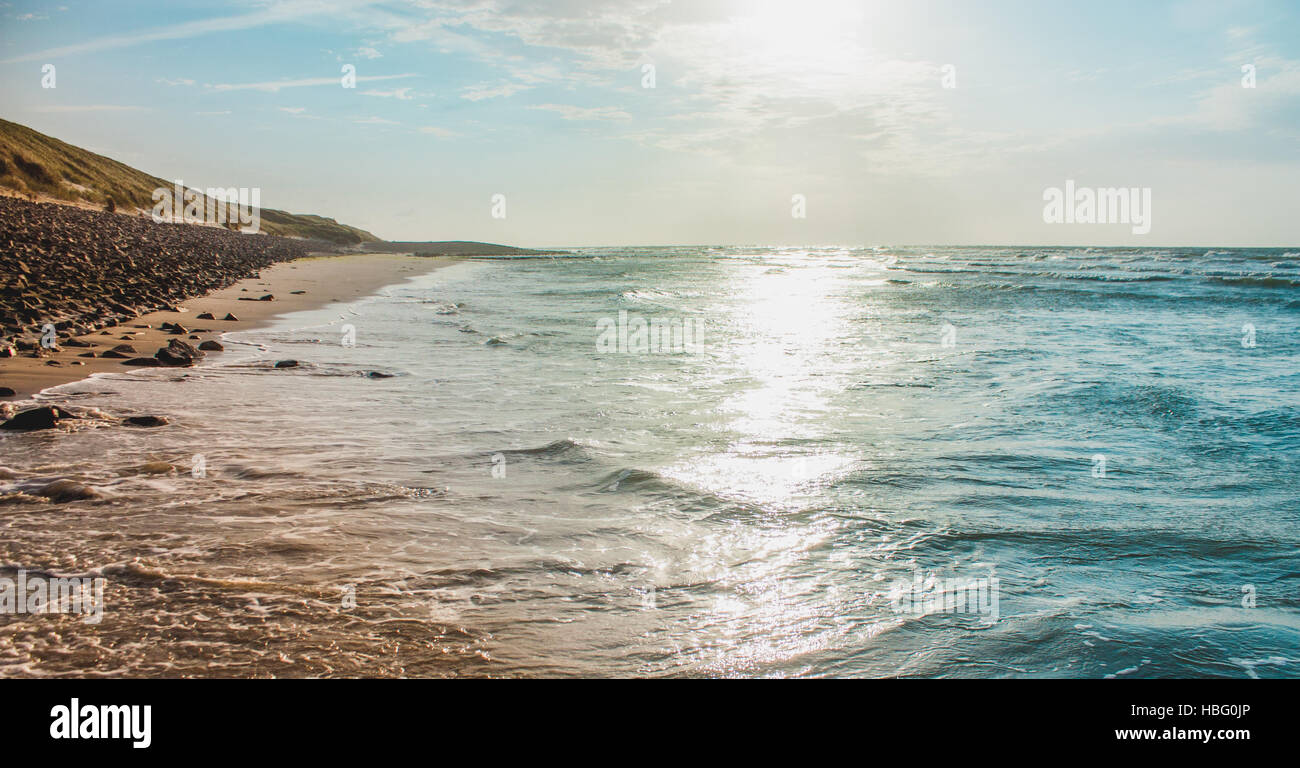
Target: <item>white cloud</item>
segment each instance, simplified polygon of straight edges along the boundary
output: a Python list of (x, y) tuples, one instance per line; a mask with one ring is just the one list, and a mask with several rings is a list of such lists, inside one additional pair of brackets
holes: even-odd
[(143, 111), (149, 109), (145, 107), (124, 105), (112, 105), (100, 104), (98, 105), (61, 105), (32, 107), (31, 111), (42, 113), (67, 113), (90, 112), (116, 112)]
[(170, 86), (191, 86), (195, 85), (195, 81), (192, 79), (187, 79), (183, 78), (179, 79), (159, 78), (154, 81), (156, 82)]
[[(286, 88), (326, 86), (326, 85), (341, 86), (341, 77), (337, 76), (328, 77), (232, 84), (213, 84), (206, 86), (214, 90), (223, 92), (228, 91), (253, 90), (274, 93)], [(414, 77), (413, 73), (402, 74), (371, 76), (356, 76), (356, 82), (373, 82)]]
[(366, 118), (352, 121), (356, 124), (361, 125), (399, 125), (399, 122), (375, 116), (371, 116)]
[(495, 85), (481, 84), (462, 89), (461, 98), (474, 102), (501, 97), (508, 97), (520, 92), (528, 90), (528, 86), (518, 83), (506, 83)]
[(543, 104), (530, 107), (534, 109), (555, 112), (567, 120), (631, 120), (631, 115), (617, 107), (593, 107), (587, 108), (569, 105), (557, 104)]
[(411, 87), (403, 87), (385, 91), (383, 90), (370, 90), (362, 91), (360, 95), (390, 98), (395, 98), (399, 100), (410, 100), (414, 98), (410, 93)]
[(242, 15), (192, 21), (125, 34), (102, 37), (70, 45), (42, 50), (8, 59), (1, 63), (12, 63), (70, 57), (81, 54), (128, 47), (150, 42), (183, 39), (219, 32), (241, 30), (281, 23), (292, 22), (304, 17), (332, 15), (353, 12), (378, 0), (273, 0), (266, 8)]

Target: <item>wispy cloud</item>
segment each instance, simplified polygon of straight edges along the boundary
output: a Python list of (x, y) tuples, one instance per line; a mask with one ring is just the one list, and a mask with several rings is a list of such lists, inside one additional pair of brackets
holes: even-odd
[[(341, 77), (312, 78), (246, 83), (231, 83), (213, 84), (205, 86), (215, 91), (235, 91), (251, 90), (275, 93), (286, 88), (329, 86), (341, 86)], [(402, 74), (367, 76), (356, 76), (356, 82), (373, 82), (414, 77), (413, 73)]]
[(559, 104), (541, 104), (530, 107), (534, 109), (555, 112), (567, 120), (631, 120), (631, 115), (617, 107), (582, 107)]
[(494, 98), (507, 97), (519, 92), (527, 90), (528, 86), (518, 83), (505, 83), (496, 85), (489, 85), (485, 84), (472, 86), (461, 91), (461, 95), (463, 99), (475, 102)]
[(96, 104), (98, 105), (56, 105), (31, 107), (30, 111), (41, 113), (67, 113), (90, 112), (116, 112), (145, 111), (150, 108), (140, 106)]
[(418, 129), (420, 133), (435, 136), (441, 138), (450, 138), (460, 135), (457, 133), (447, 129), (436, 126), (423, 126)]
[(70, 57), (82, 54), (122, 48), (158, 41), (184, 39), (220, 32), (244, 30), (279, 23), (293, 22), (308, 16), (321, 16), (353, 11), (378, 0), (283, 0), (258, 11), (241, 15), (193, 21), (126, 34), (101, 37), (70, 45), (47, 49), (11, 58), (0, 63), (14, 63)]
[(399, 125), (399, 122), (375, 116), (365, 118), (353, 121), (355, 124), (362, 125)]
[(362, 91), (360, 95), (388, 98), (394, 98), (400, 100), (411, 100), (414, 98), (410, 93), (413, 88), (407, 87), (403, 87), (390, 90), (370, 90)]

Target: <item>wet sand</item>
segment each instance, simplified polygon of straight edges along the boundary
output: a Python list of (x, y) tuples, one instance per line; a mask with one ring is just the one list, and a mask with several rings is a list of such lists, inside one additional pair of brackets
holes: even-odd
[[(46, 358), (23, 357), (0, 359), (0, 385), (16, 392), (0, 400), (23, 400), (47, 388), (80, 380), (99, 372), (129, 372), (141, 369), (123, 365), (123, 360), (97, 356), (122, 344), (130, 344), (136, 351), (128, 357), (150, 357), (172, 339), (181, 339), (197, 347), (202, 341), (219, 340), (223, 332), (257, 329), (283, 314), (322, 307), (335, 302), (356, 300), (373, 294), (382, 288), (434, 270), (455, 261), (453, 257), (433, 258), (399, 254), (328, 254), (279, 263), (262, 270), (257, 277), (242, 280), (231, 286), (178, 304), (184, 312), (155, 311), (112, 327), (77, 337), (91, 347), (66, 347)], [(164, 323), (180, 324), (190, 332), (178, 336), (159, 328)], [(275, 296), (273, 301), (251, 301), (268, 294)], [(213, 314), (216, 320), (197, 319), (204, 312)], [(239, 318), (235, 321), (222, 320), (229, 313)], [(209, 361), (222, 352), (206, 352)], [(87, 352), (95, 352), (97, 357), (80, 357)], [(60, 365), (47, 365), (48, 360), (58, 361)]]

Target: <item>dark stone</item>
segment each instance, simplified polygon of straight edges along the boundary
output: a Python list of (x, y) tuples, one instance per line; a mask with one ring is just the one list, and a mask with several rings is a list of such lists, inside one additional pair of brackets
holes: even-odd
[(381, 379), (392, 378), (392, 374), (388, 374), (380, 372), (375, 371), (371, 371), (366, 373), (366, 377), (373, 379)]
[(124, 418), (124, 424), (129, 426), (144, 427), (159, 427), (169, 424), (168, 420), (164, 417), (149, 415), (151, 416), (135, 416)]
[(155, 358), (159, 360), (163, 365), (173, 367), (185, 367), (195, 365), (197, 361), (203, 357), (204, 353), (184, 341), (174, 339), (169, 342), (168, 347), (160, 348), (155, 354)]
[(0, 397), (11, 397), (16, 395), (16, 391), (11, 388), (7, 387), (0, 387)]
[(215, 319), (212, 313), (207, 312), (196, 315), (196, 319), (211, 320)]
[(69, 347), (75, 347), (82, 348), (91, 347), (90, 343), (74, 338), (69, 338), (63, 343)]
[(155, 358), (138, 357), (129, 359), (123, 361), (123, 365), (147, 367), (158, 367), (164, 365), (159, 359)]
[(224, 349), (223, 345), (213, 339), (201, 342), (198, 348), (201, 350), (210, 351), (223, 351)]
[(225, 321), (238, 321), (238, 318), (231, 313), (227, 313), (222, 319)]
[(113, 352), (124, 353), (136, 353), (137, 350), (130, 344), (122, 344), (115, 346), (112, 350)]
[(13, 418), (0, 425), (0, 429), (17, 430), (33, 430), (54, 428), (62, 418), (73, 418), (57, 407), (47, 406), (17, 413)]
[(71, 501), (99, 498), (99, 494), (93, 489), (83, 484), (68, 479), (60, 479), (48, 484), (34, 493), (56, 503), (65, 503)]
[(287, 368), (294, 368), (300, 365), (299, 361), (295, 360), (282, 360), (275, 363), (274, 367), (278, 369)]
[(101, 353), (100, 357), (114, 359), (128, 359), (130, 355), (111, 350)]

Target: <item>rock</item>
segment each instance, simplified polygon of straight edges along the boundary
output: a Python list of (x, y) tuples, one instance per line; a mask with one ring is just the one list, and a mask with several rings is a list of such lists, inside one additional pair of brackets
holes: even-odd
[[(267, 235), (248, 236), (218, 228), (154, 223), (147, 217), (121, 216), (70, 206), (39, 204), (0, 195), (0, 332), (20, 351), (30, 351), (12, 342), (12, 337), (41, 337), (44, 325), (53, 324), (61, 337), (82, 337), (101, 328), (139, 322), (139, 314), (164, 309), (185, 312), (180, 302), (255, 276), (271, 264), (300, 258), (329, 244)], [(123, 330), (102, 336), (112, 338)]]
[(296, 295), (302, 295), (307, 293), (307, 291), (303, 290), (295, 290), (297, 291), (292, 291), (291, 294)]
[(194, 366), (205, 354), (184, 341), (174, 339), (169, 342), (167, 347), (161, 348), (155, 353), (155, 357), (165, 366), (178, 367)]
[(12, 418), (0, 425), (0, 429), (21, 430), (25, 431), (54, 428), (62, 418), (74, 418), (57, 407), (47, 406), (19, 412)]
[(275, 363), (274, 367), (278, 369), (287, 368), (294, 368), (300, 365), (299, 361), (295, 360), (282, 360)]
[(158, 462), (149, 462), (134, 468), (139, 474), (157, 475), (162, 474), (169, 474), (176, 471), (176, 467), (166, 462), (156, 461)]
[(64, 343), (66, 346), (71, 347), (86, 348), (91, 346), (91, 344), (87, 342), (74, 338), (69, 338)]
[(0, 346), (0, 358), (13, 358), (18, 356), (18, 351), (14, 346), (8, 345)]
[(112, 348), (111, 351), (124, 354), (129, 353), (133, 354), (138, 351), (130, 344), (121, 344)]
[(123, 423), (126, 425), (140, 427), (159, 427), (169, 424), (168, 420), (164, 417), (148, 415), (150, 416), (134, 416), (125, 418)]
[(210, 320), (214, 320), (215, 318), (211, 312), (207, 312), (196, 315), (196, 319)]
[[(161, 367), (163, 364), (159, 359), (155, 358), (138, 357), (129, 359), (123, 361), (123, 365), (146, 367)], [(106, 357), (112, 353), (105, 353)]]
[(0, 397), (11, 397), (16, 395), (16, 391), (11, 388), (7, 387), (0, 387)]
[(228, 321), (237, 322), (238, 318), (231, 313), (227, 313), (222, 319), (224, 321)]
[(114, 350), (110, 350), (105, 352), (101, 353), (100, 357), (104, 358), (119, 359), (128, 359), (129, 355), (118, 352)]
[(64, 365), (60, 361), (56, 360), (47, 360), (45, 364), (48, 366), (58, 367)]
[(97, 356), (95, 352), (91, 351), (79, 354), (78, 357), (87, 358), (94, 358)]
[(71, 501), (92, 499), (99, 498), (100, 494), (93, 489), (83, 484), (68, 479), (61, 479), (53, 482), (36, 491), (35, 494), (46, 498), (55, 503), (65, 503)]
[(209, 351), (223, 351), (224, 349), (223, 345), (214, 340), (202, 341), (198, 347), (200, 350)]
[(374, 371), (370, 371), (365, 374), (368, 378), (375, 379), (381, 379), (392, 378), (392, 374), (388, 374), (380, 372)]

